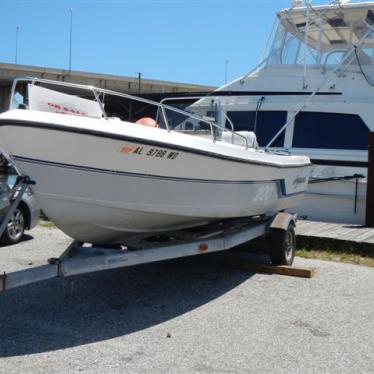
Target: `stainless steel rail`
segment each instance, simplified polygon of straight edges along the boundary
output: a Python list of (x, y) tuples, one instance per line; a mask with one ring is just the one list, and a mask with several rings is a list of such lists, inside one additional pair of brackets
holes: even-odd
[[(224, 131), (230, 132), (232, 135), (232, 144), (234, 144), (234, 135), (235, 135), (242, 138), (243, 139), (245, 144), (245, 148), (248, 149), (248, 140), (242, 135), (234, 131), (234, 124), (224, 111), (223, 111), (221, 112), (229, 124), (231, 128), (231, 130), (230, 130), (225, 127), (221, 126), (217, 126)], [(196, 99), (196, 100), (212, 98), (218, 102), (219, 103), (220, 103), (219, 98), (218, 98), (213, 95), (208, 95), (210, 96), (197, 96), (175, 97), (168, 97), (161, 100), (160, 103), (164, 105), (164, 102), (170, 100), (168, 101), (174, 100), (172, 101), (181, 100), (179, 101), (188, 100), (192, 100)]]
[(214, 122), (208, 120), (188, 112), (161, 103), (135, 96), (106, 89), (80, 84), (67, 82), (48, 80), (49, 79), (27, 77), (25, 78), (18, 78), (13, 81), (9, 110), (11, 110), (14, 103), (17, 85), (21, 83), (29, 83), (33, 85), (40, 83), (53, 86), (58, 86), (74, 88), (79, 90), (90, 91), (93, 95), (96, 101), (99, 106), (103, 116), (105, 119), (109, 118), (104, 108), (104, 104), (100, 99), (101, 94), (107, 94), (155, 106), (159, 109), (162, 114), (165, 125), (168, 132), (173, 131), (170, 127), (166, 112), (168, 110), (185, 116), (207, 124), (210, 128), (213, 142), (217, 141), (213, 128), (229, 132), (244, 139), (245, 145), (245, 149), (249, 149), (247, 139), (242, 135), (232, 130), (225, 128), (223, 128)]

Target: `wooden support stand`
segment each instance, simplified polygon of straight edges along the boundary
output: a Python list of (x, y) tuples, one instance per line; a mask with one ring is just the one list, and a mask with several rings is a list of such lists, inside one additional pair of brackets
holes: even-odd
[(256, 263), (246, 259), (241, 258), (239, 259), (230, 259), (230, 266), (233, 268), (243, 270), (249, 270), (262, 273), (271, 274), (275, 274), (307, 278), (313, 278), (315, 274), (316, 269), (312, 267), (313, 268), (303, 268), (291, 266), (276, 266), (268, 264), (264, 264)]

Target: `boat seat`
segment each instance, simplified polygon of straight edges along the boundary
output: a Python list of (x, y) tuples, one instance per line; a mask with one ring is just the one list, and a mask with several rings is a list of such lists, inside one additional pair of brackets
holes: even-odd
[[(256, 136), (254, 132), (248, 131), (237, 131), (236, 134), (231, 133), (226, 131), (222, 133), (221, 137), (221, 141), (233, 144), (240, 145), (244, 147), (245, 146), (245, 142), (243, 138), (243, 137), (247, 140), (248, 144), (248, 147), (253, 148), (258, 148), (258, 145)], [(235, 135), (238, 134), (242, 136)]]

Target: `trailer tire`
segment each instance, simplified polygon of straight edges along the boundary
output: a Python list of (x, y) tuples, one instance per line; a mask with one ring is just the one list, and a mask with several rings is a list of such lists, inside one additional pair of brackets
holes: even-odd
[(291, 266), (294, 260), (296, 248), (296, 242), (295, 225), (291, 222), (286, 230), (280, 229), (271, 229), (270, 244), (271, 245), (270, 252), (270, 257), (272, 264), (277, 265), (286, 265)]

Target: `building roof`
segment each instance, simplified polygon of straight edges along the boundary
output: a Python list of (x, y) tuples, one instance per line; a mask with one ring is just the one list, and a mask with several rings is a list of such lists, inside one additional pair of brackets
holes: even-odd
[(139, 77), (132, 77), (76, 71), (70, 71), (63, 69), (59, 69), (43, 67), (4, 63), (0, 63), (0, 87), (10, 85), (15, 78), (24, 77), (34, 77), (78, 83), (90, 85), (128, 93), (167, 93), (190, 92), (208, 92), (213, 90), (217, 87), (202, 85), (155, 80), (141, 78), (139, 87)]

